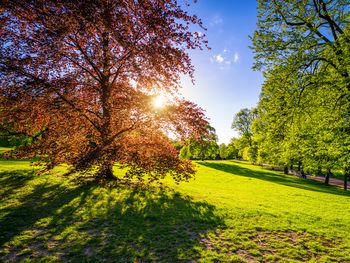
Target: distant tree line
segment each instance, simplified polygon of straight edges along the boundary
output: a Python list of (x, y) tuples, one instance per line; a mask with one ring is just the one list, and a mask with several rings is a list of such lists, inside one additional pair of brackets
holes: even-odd
[(199, 160), (214, 160), (237, 159), (243, 159), (244, 155), (242, 144), (245, 144), (245, 139), (239, 138), (232, 138), (229, 144), (224, 143), (218, 144), (218, 138), (216, 132), (214, 128), (208, 125), (206, 134), (200, 138), (192, 138), (182, 143), (178, 141), (174, 141), (173, 143), (178, 150), (179, 150), (180, 158), (184, 159)]

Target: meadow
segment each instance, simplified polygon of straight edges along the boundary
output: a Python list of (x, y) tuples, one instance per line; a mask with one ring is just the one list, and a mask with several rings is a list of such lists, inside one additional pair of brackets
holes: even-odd
[[(161, 185), (136, 185), (132, 186), (120, 185), (116, 187), (113, 183), (102, 186), (92, 182), (81, 183), (72, 177), (67, 178), (61, 175), (64, 168), (57, 169), (50, 173), (36, 175), (35, 170), (28, 161), (0, 160), (0, 261), (7, 262), (103, 262), (286, 262), (350, 262), (350, 194), (335, 186), (325, 186), (318, 182), (285, 175), (279, 172), (271, 171), (244, 162), (234, 161), (211, 161), (197, 162), (198, 171), (194, 180), (177, 185), (170, 179), (165, 179)], [(115, 171), (121, 176), (122, 171)]]

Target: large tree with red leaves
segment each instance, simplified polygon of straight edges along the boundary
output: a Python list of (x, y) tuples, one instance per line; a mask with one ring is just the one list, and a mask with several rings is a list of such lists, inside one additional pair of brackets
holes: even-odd
[[(202, 28), (201, 20), (183, 10), (175, 0), (6, 0), (0, 3), (0, 127), (8, 132), (28, 135), (33, 138), (32, 143), (16, 152), (18, 156), (42, 156), (49, 168), (61, 163), (70, 163), (75, 171), (94, 170), (97, 176), (113, 178), (112, 167), (116, 162), (129, 167), (127, 175), (131, 177), (147, 174), (151, 178), (156, 179), (169, 173), (177, 180), (190, 178), (194, 173), (192, 165), (187, 161), (179, 160), (177, 151), (172, 147), (167, 135), (171, 133), (183, 138), (204, 132), (207, 122), (201, 109), (196, 105), (177, 96), (181, 73), (193, 77), (193, 68), (186, 50), (207, 46), (202, 33), (189, 31), (191, 26), (196, 25)], [(152, 99), (159, 93), (172, 98), (163, 108), (156, 110), (152, 105)]]

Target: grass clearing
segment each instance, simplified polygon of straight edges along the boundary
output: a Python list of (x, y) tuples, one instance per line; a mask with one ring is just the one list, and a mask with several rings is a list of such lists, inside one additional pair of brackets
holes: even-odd
[(163, 187), (102, 187), (92, 183), (82, 184), (60, 176), (62, 167), (51, 173), (38, 176), (34, 174), (34, 167), (29, 166), (30, 161), (9, 161), (1, 160), (0, 168), (0, 261), (35, 261), (94, 262), (105, 261), (128, 262), (262, 262), (350, 262), (350, 238), (348, 234), (350, 230), (350, 194), (338, 188), (268, 170), (239, 161), (218, 161), (198, 162), (198, 172), (195, 180), (177, 185), (169, 179), (164, 180)]

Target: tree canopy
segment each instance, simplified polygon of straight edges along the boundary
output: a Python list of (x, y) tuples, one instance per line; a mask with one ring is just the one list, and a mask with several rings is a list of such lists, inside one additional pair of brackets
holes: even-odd
[(186, 141), (184, 146), (180, 152), (180, 157), (184, 159), (198, 159), (202, 160), (207, 159), (215, 159), (219, 154), (219, 147), (217, 143), (218, 139), (215, 128), (209, 125), (206, 128), (206, 132), (201, 136), (197, 138), (193, 137)]
[(234, 117), (234, 119), (231, 126), (234, 130), (238, 131), (238, 133), (248, 141), (249, 145), (251, 145), (252, 141), (252, 134), (251, 127), (253, 122), (256, 117), (256, 109), (252, 109), (244, 108), (239, 111)]
[(256, 59), (255, 68), (263, 72), (265, 79), (259, 101), (257, 117), (252, 126), (254, 140), (258, 146), (258, 160), (291, 168), (296, 164), (301, 172), (307, 171), (311, 173), (326, 173), (327, 184), (332, 170), (343, 170), (346, 179), (349, 171), (350, 84), (350, 33), (349, 28), (350, 2), (345, 0), (333, 1), (316, 0), (288, 1), (260, 0), (258, 11), (258, 27), (252, 39)]
[[(70, 163), (76, 171), (98, 169), (97, 175), (108, 178), (112, 177), (112, 166), (116, 162), (128, 167), (128, 177), (147, 175), (154, 179), (169, 173), (177, 180), (190, 178), (194, 172), (192, 164), (179, 158), (167, 135), (171, 133), (182, 139), (199, 136), (206, 132), (207, 122), (202, 110), (195, 104), (177, 97), (181, 73), (193, 77), (194, 70), (186, 50), (206, 47), (205, 35), (190, 31), (193, 25), (202, 28), (202, 22), (194, 15), (188, 15), (175, 0), (123, 1), (111, 0), (81, 1), (58, 0), (40, 1), (1, 1), (0, 12), (0, 124), (8, 131), (35, 137), (30, 146), (22, 147), (16, 153), (18, 157), (42, 156), (49, 168), (60, 163)], [(162, 109), (155, 109), (151, 99), (160, 94), (171, 98)]]

